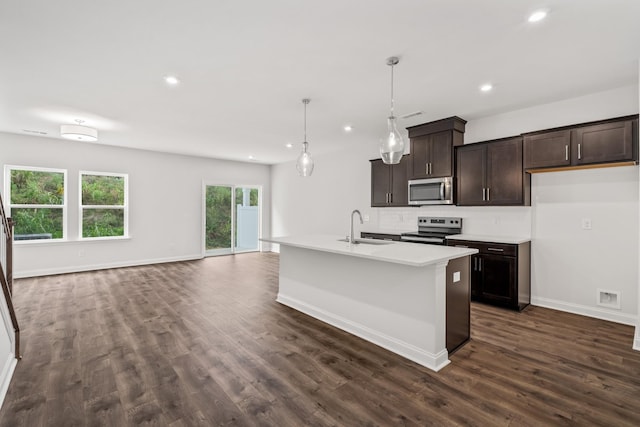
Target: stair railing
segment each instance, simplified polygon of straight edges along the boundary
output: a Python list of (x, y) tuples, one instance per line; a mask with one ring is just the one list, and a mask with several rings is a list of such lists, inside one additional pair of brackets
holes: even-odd
[(14, 223), (11, 218), (7, 217), (4, 208), (4, 204), (0, 194), (0, 214), (1, 218), (0, 233), (0, 281), (2, 289), (7, 305), (14, 332), (15, 340), (15, 357), (20, 360), (20, 331), (12, 300), (13, 290), (13, 233)]

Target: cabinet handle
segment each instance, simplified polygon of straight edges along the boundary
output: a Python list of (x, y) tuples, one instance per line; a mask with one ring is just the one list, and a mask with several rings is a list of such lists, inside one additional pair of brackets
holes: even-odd
[(490, 201), (490, 188), (487, 188), (486, 191), (486, 196), (487, 194), (486, 200), (489, 201)]
[(432, 170), (432, 164), (430, 161), (429, 166), (429, 174), (431, 175), (433, 173)]
[(390, 193), (386, 193), (386, 203), (390, 203)]
[(569, 146), (567, 145), (565, 145), (565, 161), (568, 161), (569, 159), (568, 155), (569, 153)]
[(485, 201), (486, 199), (486, 190), (484, 187), (482, 190), (482, 200)]
[(428, 175), (429, 175), (429, 163), (425, 163), (425, 174)]
[(578, 160), (582, 159), (581, 158), (581, 145), (582, 144), (578, 143)]
[(489, 251), (500, 252), (504, 252), (504, 249), (500, 248), (492, 248), (490, 247), (486, 249)]
[(392, 201), (392, 193), (389, 193), (389, 202), (391, 205)]
[(481, 272), (482, 272), (482, 259), (479, 258), (478, 261), (478, 271)]

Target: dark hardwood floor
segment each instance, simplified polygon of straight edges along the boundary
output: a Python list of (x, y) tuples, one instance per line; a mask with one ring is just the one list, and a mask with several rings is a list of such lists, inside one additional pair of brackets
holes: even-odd
[(517, 313), (474, 304), (472, 308), (472, 340), (450, 358), (452, 363), (437, 374), (403, 358), (276, 303), (278, 256), (274, 254), (246, 254), (193, 261), (19, 280), (15, 284), (15, 302), (22, 329), (23, 359), (19, 362), (0, 414), (0, 426), (107, 426), (148, 425), (171, 426), (211, 425), (266, 426), (438, 425), (519, 426), (566, 425), (640, 426), (640, 353), (631, 350), (634, 328), (536, 307)]

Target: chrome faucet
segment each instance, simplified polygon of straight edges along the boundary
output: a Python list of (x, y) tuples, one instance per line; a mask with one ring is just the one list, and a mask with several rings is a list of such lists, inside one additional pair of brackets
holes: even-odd
[(363, 219), (361, 214), (359, 210), (355, 209), (351, 214), (350, 229), (350, 233), (349, 242), (355, 244), (359, 242), (355, 241), (354, 234), (354, 229), (353, 225), (354, 215), (357, 213), (360, 219), (360, 223), (363, 224)]

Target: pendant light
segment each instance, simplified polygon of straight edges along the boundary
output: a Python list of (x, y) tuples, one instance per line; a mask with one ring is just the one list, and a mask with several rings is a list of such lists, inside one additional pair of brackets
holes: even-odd
[(404, 152), (405, 143), (400, 133), (398, 132), (396, 124), (396, 118), (394, 114), (393, 77), (393, 67), (399, 63), (399, 59), (396, 57), (391, 57), (387, 59), (387, 63), (391, 68), (391, 102), (390, 115), (388, 118), (387, 124), (388, 128), (386, 136), (381, 140), (380, 147), (380, 154), (382, 159), (385, 164), (398, 164), (403, 156)]
[(98, 133), (96, 129), (82, 125), (84, 122), (84, 120), (76, 119), (77, 125), (61, 125), (61, 135), (63, 138), (75, 140), (86, 141), (97, 141), (98, 137)]
[(310, 153), (308, 151), (308, 145), (306, 131), (306, 110), (310, 100), (306, 98), (301, 101), (304, 105), (304, 139), (302, 152), (297, 160), (296, 167), (300, 176), (306, 177), (311, 175), (314, 167), (314, 163)]

